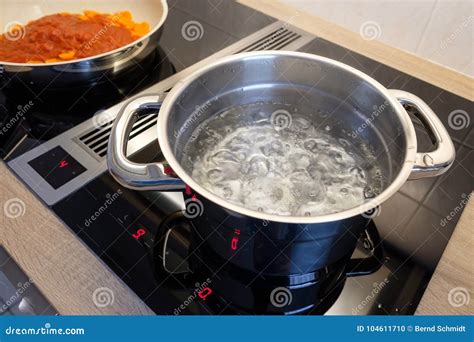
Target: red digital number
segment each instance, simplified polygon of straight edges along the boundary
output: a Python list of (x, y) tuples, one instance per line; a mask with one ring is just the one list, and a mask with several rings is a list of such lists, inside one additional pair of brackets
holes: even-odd
[(132, 234), (133, 237), (138, 240), (141, 236), (145, 235), (146, 233), (145, 229), (141, 228), (140, 228), (135, 232), (137, 233)]
[(231, 249), (235, 251), (236, 250), (237, 250), (239, 238), (238, 237), (240, 234), (240, 230), (236, 228), (234, 230), (234, 235), (237, 235), (233, 237), (231, 241)]
[(198, 293), (198, 295), (201, 299), (206, 300), (207, 297), (211, 294), (212, 294), (212, 289), (208, 287), (205, 288)]
[(238, 243), (239, 239), (237, 237), (233, 237), (231, 241), (231, 249), (235, 251), (236, 250), (237, 250)]
[(60, 162), (59, 165), (60, 168), (64, 168), (64, 167), (68, 166), (68, 162), (64, 160)]

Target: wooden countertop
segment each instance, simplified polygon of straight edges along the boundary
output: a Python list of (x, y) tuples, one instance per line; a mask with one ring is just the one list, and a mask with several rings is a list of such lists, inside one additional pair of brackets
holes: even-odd
[[(416, 314), (423, 315), (470, 315), (474, 314), (474, 298), (467, 299), (474, 293), (474, 201), (472, 197), (466, 206), (445, 250), (442, 257), (417, 309)], [(461, 306), (460, 304), (468, 301), (469, 302)]]
[[(130, 315), (149, 315), (154, 313), (100, 260), (45, 206), (10, 172), (4, 163), (0, 161), (0, 203), (3, 208), (8, 203), (15, 203), (22, 214), (16, 218), (7, 217), (4, 209), (0, 213), (0, 242), (61, 314), (68, 315), (107, 314)], [(389, 47), (378, 42), (362, 40), (359, 35), (316, 17), (297, 11), (293, 8), (274, 1), (239, 0), (239, 2), (282, 20), (289, 21), (295, 26), (381, 62), (464, 97), (473, 100), (472, 79), (456, 72), (402, 51)], [(473, 300), (468, 306), (454, 307), (448, 303), (448, 293), (454, 288), (463, 288), (473, 293), (473, 273), (472, 264), (474, 248), (473, 239), (474, 203), (470, 201), (447, 247), (418, 309), (417, 314), (473, 314)], [(113, 294), (113, 303), (103, 307), (95, 306), (93, 298), (94, 291), (103, 287), (108, 288)], [(298, 20), (290, 20), (296, 16)]]
[[(0, 216), (0, 242), (19, 265), (59, 312), (64, 315), (149, 315), (154, 313), (98, 258), (45, 206), (13, 175), (4, 163), (0, 161), (0, 202), (2, 210)], [(111, 292), (114, 299), (110, 306), (99, 307), (94, 304), (94, 291), (102, 287)], [(7, 216), (5, 212), (9, 212), (11, 217)]]

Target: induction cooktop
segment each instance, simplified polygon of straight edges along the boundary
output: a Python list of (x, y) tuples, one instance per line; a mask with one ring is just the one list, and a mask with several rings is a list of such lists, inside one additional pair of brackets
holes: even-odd
[[(85, 109), (80, 117), (69, 117), (65, 112), (56, 123), (55, 113), (38, 111), (34, 106), (21, 115), (21, 120), (11, 120), (18, 113), (10, 108), (25, 104), (9, 103), (12, 99), (1, 93), (2, 124), (8, 131), (2, 138), (2, 154), (10, 169), (120, 278), (157, 314), (223, 314), (228, 312), (224, 306), (212, 305), (212, 287), (205, 278), (194, 286), (170, 289), (156, 273), (156, 262), (162, 262), (153, 251), (158, 228), (165, 218), (184, 209), (182, 197), (180, 193), (138, 192), (122, 187), (108, 174), (105, 159), (108, 139), (114, 119), (124, 100), (136, 94), (166, 92), (181, 79), (200, 67), (221, 57), (245, 51), (270, 50), (284, 50), (308, 52), (339, 60), (368, 74), (388, 88), (407, 90), (421, 97), (432, 107), (449, 130), (456, 147), (458, 157), (452, 169), (440, 178), (411, 182), (382, 206), (373, 219), (382, 239), (384, 251), (381, 268), (375, 274), (349, 279), (327, 299), (324, 313), (356, 315), (371, 314), (413, 314), (460, 215), (445, 220), (455, 208), (465, 205), (465, 199), (472, 190), (472, 129), (459, 130), (449, 124), (449, 114), (454, 110), (469, 110), (470, 102), (462, 98), (301, 30), (287, 22), (281, 22), (239, 4), (231, 3), (220, 7), (220, 16), (211, 15), (209, 8), (198, 9), (186, 2), (174, 2), (171, 7), (155, 62), (161, 66), (150, 70), (141, 88), (112, 99), (105, 94), (103, 102)], [(156, 112), (138, 119), (132, 130), (127, 153), (133, 160), (147, 162), (163, 159), (156, 141)], [(186, 270), (186, 256), (190, 254), (188, 232), (183, 228), (172, 233), (167, 242), (165, 255), (169, 268)], [(420, 149), (428, 150), (433, 147), (421, 123), (413, 115)], [(371, 247), (362, 239), (353, 256), (370, 255)], [(194, 25), (197, 36), (185, 36), (188, 25)]]

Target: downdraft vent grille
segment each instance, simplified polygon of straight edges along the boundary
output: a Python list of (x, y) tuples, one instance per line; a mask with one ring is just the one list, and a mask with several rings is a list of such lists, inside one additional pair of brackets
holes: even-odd
[[(94, 128), (78, 138), (95, 156), (101, 158), (105, 157), (107, 150), (108, 142), (114, 120), (112, 120), (98, 127)], [(155, 113), (140, 117), (134, 124), (131, 132), (129, 138), (129, 142), (143, 132), (156, 125), (157, 114)]]
[(269, 34), (253, 43), (250, 44), (244, 48), (236, 52), (237, 53), (253, 51), (272, 50), (279, 50), (292, 43), (303, 36), (293, 31), (282, 26)]

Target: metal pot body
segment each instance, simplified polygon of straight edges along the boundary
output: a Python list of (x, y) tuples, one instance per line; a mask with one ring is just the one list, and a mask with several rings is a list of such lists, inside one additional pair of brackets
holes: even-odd
[[(353, 68), (333, 60), (304, 53), (271, 51), (245, 53), (224, 58), (198, 71), (177, 83), (169, 94), (151, 94), (132, 99), (120, 112), (112, 129), (107, 158), (110, 173), (123, 185), (138, 190), (185, 191), (187, 212), (192, 218), (202, 250), (208, 254), (209, 260), (222, 259), (224, 263), (252, 273), (270, 275), (284, 275), (305, 274), (332, 264), (352, 252), (360, 235), (367, 225), (366, 212), (372, 210), (389, 198), (409, 179), (439, 175), (450, 167), (454, 159), (454, 148), (450, 137), (438, 118), (422, 100), (411, 94), (401, 91), (388, 90), (368, 76)], [(286, 216), (256, 211), (231, 203), (204, 188), (192, 178), (183, 160), (184, 147), (200, 124), (223, 109), (261, 101), (287, 103), (297, 107), (299, 113), (309, 113), (314, 123), (320, 125), (330, 120), (333, 134), (357, 146), (368, 142), (381, 168), (382, 188), (379, 194), (358, 206), (340, 212), (316, 216)], [(158, 142), (167, 163), (137, 164), (126, 159), (126, 144), (133, 120), (141, 111), (158, 110)], [(418, 152), (413, 124), (403, 106), (414, 106), (435, 140), (436, 149), (427, 153)], [(252, 123), (253, 117), (244, 118)]]
[(359, 215), (342, 220), (315, 224), (297, 224), (267, 221), (231, 212), (199, 195), (193, 194), (194, 198), (185, 194), (187, 209), (184, 214), (189, 220), (193, 228), (193, 238), (204, 260), (212, 260), (217, 269), (222, 267), (238, 269), (255, 274), (262, 274), (274, 276), (282, 276), (311, 273), (337, 262), (355, 249), (357, 241), (361, 236), (368, 223), (370, 218)]

